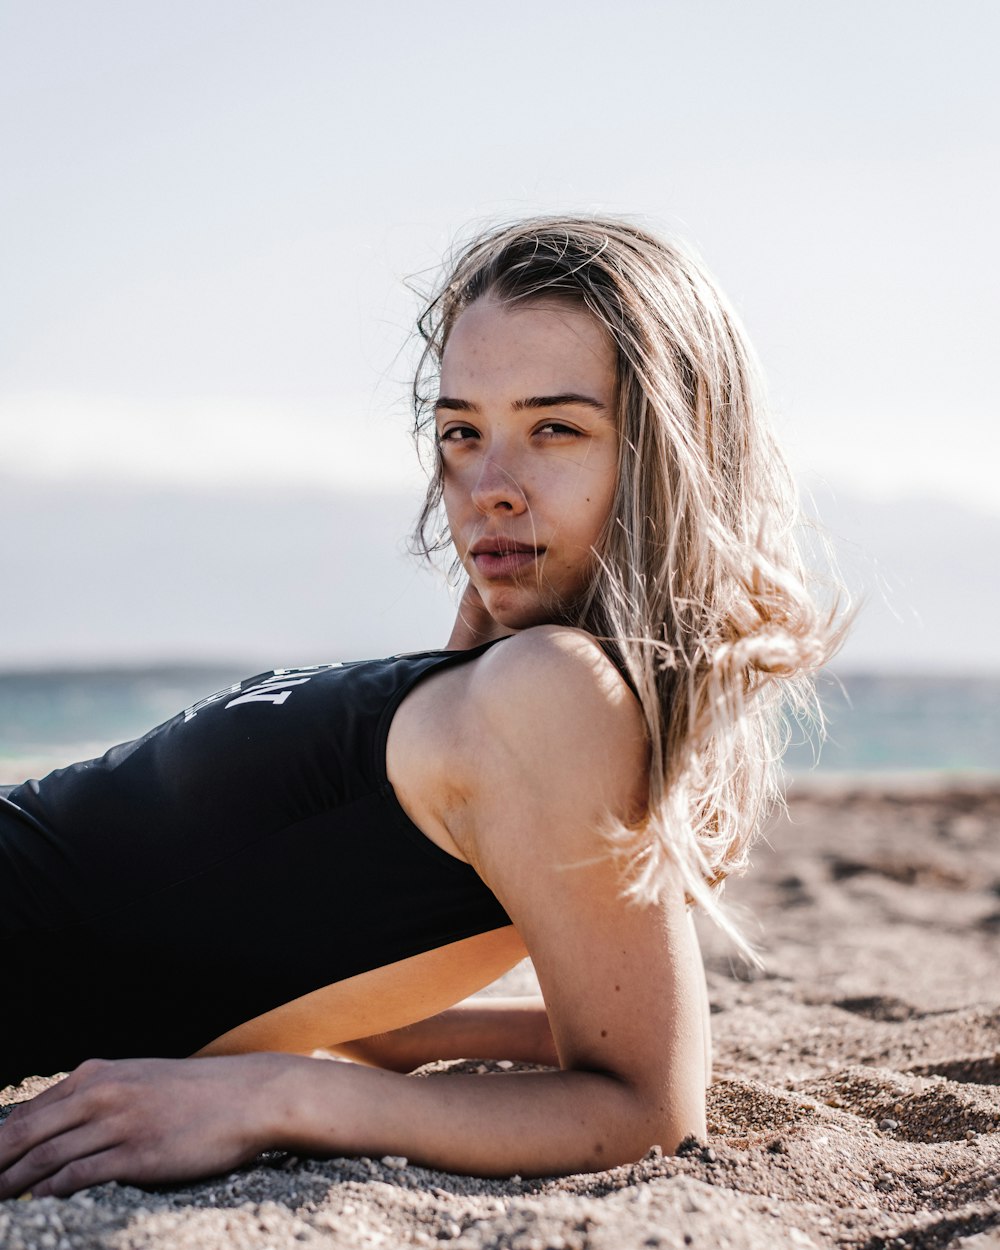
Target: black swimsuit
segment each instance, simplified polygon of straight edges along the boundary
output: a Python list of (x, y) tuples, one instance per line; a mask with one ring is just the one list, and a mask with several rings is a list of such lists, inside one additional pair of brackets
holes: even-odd
[(391, 719), (405, 695), (426, 675), (481, 655), (487, 644), (466, 652), (432, 652), (264, 674), (204, 700), (138, 739), (89, 761), (0, 792), (0, 1086), (30, 1074), (64, 1070), (91, 1056), (186, 1056), (236, 1025), (322, 986), (511, 922), (500, 904), (472, 868), (432, 843), (404, 814), (387, 779), (385, 753)]

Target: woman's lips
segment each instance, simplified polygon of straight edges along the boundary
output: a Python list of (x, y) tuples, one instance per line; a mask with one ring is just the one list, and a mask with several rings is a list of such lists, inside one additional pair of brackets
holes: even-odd
[(481, 540), (472, 547), (471, 555), (477, 569), (482, 575), (493, 578), (510, 576), (522, 570), (534, 562), (543, 550), (524, 544), (516, 544), (501, 542), (492, 543), (487, 540)]
[(477, 553), (472, 557), (478, 570), (487, 577), (500, 577), (512, 575), (535, 561), (537, 553), (533, 551), (519, 551)]

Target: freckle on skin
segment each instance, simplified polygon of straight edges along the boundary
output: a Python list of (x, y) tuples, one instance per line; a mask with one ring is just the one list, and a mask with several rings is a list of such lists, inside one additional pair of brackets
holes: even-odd
[(607, 1030), (603, 1029), (601, 1031), (601, 1037), (603, 1038), (607, 1036)]
[(616, 992), (620, 992), (620, 986), (616, 984), (615, 986), (615, 990)]

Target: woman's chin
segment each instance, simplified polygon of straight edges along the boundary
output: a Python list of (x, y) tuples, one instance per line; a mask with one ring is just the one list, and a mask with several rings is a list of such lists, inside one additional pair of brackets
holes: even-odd
[(508, 593), (495, 596), (483, 595), (484, 604), (489, 614), (497, 625), (507, 630), (519, 631), (542, 625), (559, 623), (565, 620), (565, 607), (557, 598), (550, 602), (539, 601), (537, 597), (521, 597)]

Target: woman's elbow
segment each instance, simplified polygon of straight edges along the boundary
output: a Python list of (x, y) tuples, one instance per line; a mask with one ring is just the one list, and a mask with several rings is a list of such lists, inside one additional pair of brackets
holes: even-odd
[(656, 1145), (666, 1155), (673, 1155), (685, 1139), (693, 1137), (703, 1140), (708, 1136), (704, 1090), (676, 1091), (650, 1091), (644, 1087), (625, 1084), (626, 1105), (606, 1140), (595, 1142), (594, 1153), (597, 1168), (602, 1169), (637, 1162)]

